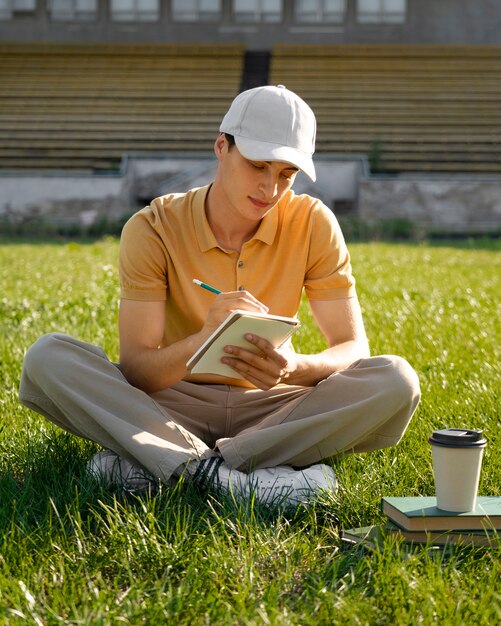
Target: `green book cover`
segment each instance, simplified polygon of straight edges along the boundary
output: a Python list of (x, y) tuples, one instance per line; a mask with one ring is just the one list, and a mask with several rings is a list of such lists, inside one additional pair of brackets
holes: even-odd
[(341, 539), (345, 544), (350, 545), (362, 544), (372, 549), (383, 545), (385, 538), (401, 539), (406, 544), (410, 546), (416, 544), (437, 546), (442, 547), (454, 545), (482, 547), (499, 547), (501, 543), (501, 536), (495, 531), (478, 530), (474, 531), (407, 531), (389, 522), (387, 524), (367, 526), (342, 530)]
[(382, 497), (382, 510), (392, 522), (407, 530), (434, 530), (439, 531), (501, 529), (501, 496), (478, 496), (475, 510), (467, 512), (451, 512), (442, 510), (437, 507), (436, 497), (420, 496), (416, 497)]
[(349, 543), (355, 544), (367, 542), (372, 542), (379, 543), (382, 538), (383, 527), (379, 525), (372, 525), (370, 526), (360, 527), (342, 530), (341, 539)]

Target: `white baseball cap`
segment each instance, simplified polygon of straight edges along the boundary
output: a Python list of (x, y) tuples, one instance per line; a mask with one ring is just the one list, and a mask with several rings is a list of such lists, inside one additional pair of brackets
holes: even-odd
[(233, 101), (220, 126), (220, 132), (228, 133), (234, 137), (237, 148), (245, 159), (260, 161), (282, 161), (292, 164), (304, 172), (313, 181), (317, 180), (312, 157), (315, 151), (316, 121), (313, 111), (299, 96), (282, 85), (257, 87), (240, 93)]

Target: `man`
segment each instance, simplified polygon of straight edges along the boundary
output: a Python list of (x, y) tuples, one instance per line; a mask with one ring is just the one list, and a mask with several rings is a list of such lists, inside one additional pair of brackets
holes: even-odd
[[(345, 452), (361, 452), (396, 444), (402, 436), (419, 401), (419, 384), (414, 370), (399, 356), (370, 357), (348, 252), (335, 216), (320, 201), (306, 195), (296, 196), (291, 189), (299, 169), (314, 181), (315, 114), (303, 100), (283, 86), (265, 86), (239, 94), (223, 120), (214, 147), (219, 166), (211, 186), (158, 198), (131, 218), (122, 232), (120, 258), (120, 366), (111, 363), (99, 348), (57, 333), (42, 337), (26, 354), (20, 389), (21, 401), (67, 430), (102, 444), (106, 450), (95, 455), (90, 468), (110, 480), (121, 479), (126, 488), (143, 488), (151, 477), (166, 482), (181, 476), (204, 485), (218, 487), (244, 498), (253, 492), (260, 502), (292, 505), (311, 502), (322, 490), (336, 489), (334, 470), (320, 460)], [(277, 349), (259, 336), (245, 335), (250, 349), (227, 346), (224, 362), (241, 376), (234, 379), (189, 374), (185, 364), (203, 342), (234, 308), (292, 316), (298, 311), (303, 288), (328, 348), (316, 354), (296, 354), (290, 343)], [(195, 277), (223, 291), (218, 296), (192, 284)]]

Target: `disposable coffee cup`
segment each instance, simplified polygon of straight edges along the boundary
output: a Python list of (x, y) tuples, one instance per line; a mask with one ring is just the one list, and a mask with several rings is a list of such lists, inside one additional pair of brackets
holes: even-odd
[(429, 440), (432, 450), (434, 474), (437, 502), (437, 507), (442, 510), (454, 512), (467, 512), (475, 509), (480, 475), (483, 451), (486, 443), (481, 431), (464, 429), (450, 428), (434, 431)]

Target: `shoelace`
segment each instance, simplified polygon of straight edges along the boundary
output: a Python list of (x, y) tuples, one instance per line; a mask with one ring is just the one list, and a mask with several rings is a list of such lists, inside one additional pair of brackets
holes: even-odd
[(218, 474), (219, 467), (224, 463), (224, 459), (218, 456), (214, 456), (199, 462), (192, 480), (199, 484), (204, 490), (211, 486), (215, 486), (219, 485)]

